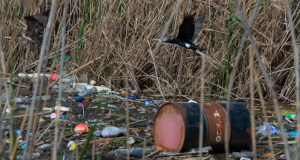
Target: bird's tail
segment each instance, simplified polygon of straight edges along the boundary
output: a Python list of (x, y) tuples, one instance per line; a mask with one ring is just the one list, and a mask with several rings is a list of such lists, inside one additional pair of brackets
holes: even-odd
[(200, 51), (202, 51), (206, 50), (206, 48), (202, 48), (198, 47), (199, 52)]
[(200, 54), (195, 50), (193, 48), (192, 52), (193, 50), (194, 55), (201, 57), (201, 54)]

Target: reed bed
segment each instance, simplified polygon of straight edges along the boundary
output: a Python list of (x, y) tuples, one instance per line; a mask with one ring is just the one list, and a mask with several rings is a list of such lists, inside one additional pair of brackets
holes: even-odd
[[(155, 90), (159, 86), (163, 93), (175, 94), (200, 95), (201, 77), (200, 57), (194, 57), (190, 51), (168, 44), (162, 44), (153, 60), (150, 53), (157, 43), (151, 40), (159, 37), (164, 27), (174, 6), (174, 1), (99, 1), (79, 1), (69, 1), (67, 16), (66, 45), (65, 52), (73, 57), (65, 67), (65, 72), (68, 73), (97, 58), (98, 60), (74, 73), (75, 75), (86, 74), (98, 83), (112, 87), (119, 87), (124, 85), (124, 75), (127, 71), (129, 84), (139, 91), (149, 87)], [(232, 1), (219, 2), (211, 1), (194, 1), (190, 4), (183, 1), (165, 35), (169, 37), (175, 37), (184, 15), (188, 10), (197, 17), (203, 12), (207, 12), (207, 18), (196, 44), (208, 49), (203, 53), (210, 62), (206, 64), (204, 73), (205, 85), (205, 95), (227, 96), (229, 76), (233, 66), (244, 31), (240, 18)], [(284, 1), (264, 1), (257, 12), (251, 27), (251, 32), (260, 51), (262, 60), (266, 66), (278, 96), (282, 101), (295, 102), (295, 79), (293, 52), (291, 37)], [(2, 42), (7, 72), (11, 71), (15, 73), (26, 71), (35, 71), (36, 66), (31, 64), (39, 58), (39, 46), (33, 43), (13, 36), (10, 40), (2, 38), (11, 35), (16, 35), (22, 31), (25, 26), (23, 16), (42, 12), (50, 7), (50, 1), (30, 1), (33, 5), (27, 6), (27, 2), (23, 2), (23, 9), (17, 1), (1, 1), (1, 24)], [(249, 58), (247, 52), (251, 42), (247, 39), (243, 48), (232, 90), (232, 98), (239, 99), (249, 99), (250, 82), (249, 75)], [(61, 46), (61, 30), (62, 24), (63, 2), (59, 2), (56, 14), (56, 26), (52, 37), (50, 49), (51, 57), (61, 54), (58, 50)], [(270, 98), (269, 90), (264, 79), (264, 77), (255, 57), (254, 64), (259, 78), (253, 81), (260, 81), (265, 99)], [(241, 6), (244, 17), (249, 18), (257, 1), (242, 1)], [(299, 30), (299, 3), (293, 3), (292, 7), (296, 34)], [(59, 64), (55, 64), (53, 72), (59, 72)], [(257, 88), (254, 95), (258, 97)], [(299, 35), (296, 39), (299, 43)], [(52, 63), (51, 58), (48, 67)]]

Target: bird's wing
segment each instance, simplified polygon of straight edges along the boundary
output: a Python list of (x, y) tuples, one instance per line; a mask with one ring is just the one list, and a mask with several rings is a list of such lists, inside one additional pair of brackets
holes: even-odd
[(194, 24), (194, 19), (192, 15), (185, 15), (184, 19), (182, 23), (179, 28), (179, 32), (177, 36), (177, 39), (185, 41), (191, 41), (193, 37), (195, 29)]
[(194, 27), (195, 29), (193, 35), (192, 40), (196, 39), (196, 38), (201, 30), (202, 28), (202, 26), (204, 22), (206, 17), (206, 13), (202, 14), (194, 23)]
[(26, 20), (28, 26), (27, 27), (26, 34), (33, 39), (36, 37), (40, 36), (40, 34), (41, 36), (44, 28), (44, 25), (36, 19), (35, 18), (31, 16), (28, 16), (23, 18)]
[(28, 16), (23, 18), (26, 20), (27, 25), (27, 29), (29, 28), (32, 29), (30, 28), (35, 28), (35, 27), (38, 22), (36, 18), (35, 20), (35, 18), (31, 16)]
[(33, 17), (32, 16), (28, 16), (23, 18), (26, 20), (27, 26), (26, 34), (28, 34), (28, 36), (32, 37), (32, 35), (33, 35), (35, 31), (34, 31), (37, 26), (38, 21)]
[(43, 13), (34, 15), (33, 17), (38, 21), (42, 23), (43, 23), (44, 27), (46, 27), (47, 23), (50, 10), (48, 10), (44, 12)]

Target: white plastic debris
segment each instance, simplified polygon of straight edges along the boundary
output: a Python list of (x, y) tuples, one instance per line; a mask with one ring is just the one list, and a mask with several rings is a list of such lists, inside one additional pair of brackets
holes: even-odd
[(69, 141), (67, 145), (67, 147), (69, 147), (76, 142), (72, 141)]
[(189, 99), (188, 103), (198, 103), (196, 101), (190, 100)]
[(101, 133), (101, 136), (104, 137), (115, 137), (121, 135), (123, 132), (124, 131), (120, 128), (112, 126), (109, 127), (105, 128), (104, 128)]
[[(60, 111), (70, 111), (70, 108), (68, 107), (60, 106)], [(55, 106), (55, 110), (57, 110), (59, 106)]]
[[(48, 80), (51, 76), (51, 74), (42, 74), (35, 73), (31, 74), (27, 74), (30, 78), (33, 77), (35, 77), (36, 79), (36, 77), (45, 75), (46, 78), (47, 76)], [(18, 73), (18, 77), (24, 78), (27, 77), (25, 73)]]

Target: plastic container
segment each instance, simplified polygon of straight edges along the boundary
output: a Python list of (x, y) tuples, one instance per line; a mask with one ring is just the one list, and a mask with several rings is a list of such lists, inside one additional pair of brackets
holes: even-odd
[(120, 128), (112, 126), (109, 127), (105, 128), (104, 128), (101, 133), (101, 136), (104, 137), (114, 137), (119, 136), (123, 134), (124, 130), (126, 130), (126, 128), (124, 129), (125, 128)]
[[(147, 150), (143, 150), (142, 148), (135, 148), (133, 149), (129, 149), (130, 158), (131, 157), (141, 157), (143, 156), (143, 152), (145, 152), (146, 155)], [(126, 149), (117, 149), (113, 151), (111, 151), (110, 150), (109, 155), (113, 155), (117, 157), (126, 157), (128, 153), (128, 150)]]
[(231, 154), (233, 159), (235, 160), (239, 160), (243, 157), (244, 158), (248, 158), (253, 159), (254, 157), (259, 158), (260, 156), (260, 154), (258, 154), (255, 156), (253, 152), (234, 152)]
[[(199, 104), (193, 103), (165, 103), (158, 111), (155, 117), (153, 128), (153, 135), (155, 143), (157, 147), (172, 152), (184, 152), (199, 146), (199, 136), (200, 114), (200, 108)], [(213, 102), (211, 103), (204, 103), (203, 110), (204, 111), (203, 118), (203, 146), (211, 146), (214, 152), (224, 152), (225, 150), (224, 146), (225, 142), (225, 134), (226, 108), (227, 108), (226, 104)], [(249, 150), (251, 146), (250, 121), (250, 114), (246, 107), (239, 103), (232, 103), (229, 112), (230, 113), (229, 118), (229, 147), (230, 151)]]

